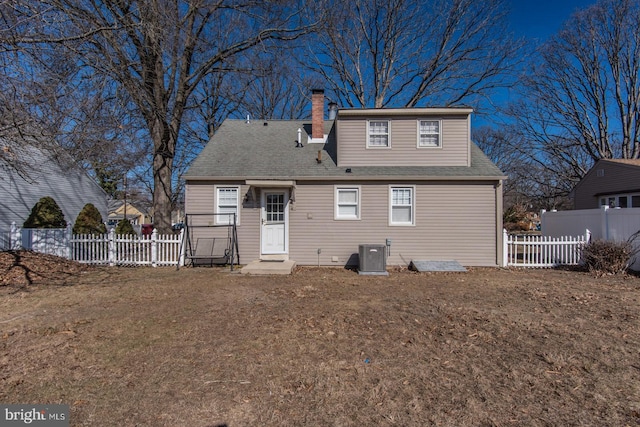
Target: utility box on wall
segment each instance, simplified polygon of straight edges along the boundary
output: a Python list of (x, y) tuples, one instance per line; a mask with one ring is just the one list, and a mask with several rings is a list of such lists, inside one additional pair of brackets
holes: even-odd
[(388, 275), (386, 268), (386, 246), (379, 244), (361, 244), (359, 247), (359, 266), (358, 273), (361, 275)]

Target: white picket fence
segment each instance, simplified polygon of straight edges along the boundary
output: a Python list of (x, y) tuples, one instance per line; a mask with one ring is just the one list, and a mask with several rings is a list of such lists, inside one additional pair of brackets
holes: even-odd
[(26, 249), (54, 255), (87, 264), (96, 265), (121, 266), (184, 266), (184, 249), (182, 243), (183, 231), (179, 234), (159, 235), (155, 229), (150, 236), (118, 235), (112, 229), (108, 234), (98, 235), (72, 235), (70, 227), (66, 229), (20, 229), (13, 224), (9, 236), (9, 249)]
[[(184, 245), (181, 244), (184, 230), (179, 234), (159, 235), (155, 229), (151, 236), (119, 236), (112, 230), (106, 235), (71, 235), (71, 229), (36, 229), (22, 230), (13, 224), (9, 236), (9, 249), (27, 249), (59, 256), (87, 264), (115, 266), (184, 266)], [(539, 268), (554, 267), (562, 265), (576, 265), (580, 263), (580, 248), (590, 240), (591, 234), (588, 229), (583, 235), (554, 237), (546, 236), (509, 234), (504, 229), (503, 242), (503, 266), (509, 266)]]
[(583, 235), (554, 237), (537, 235), (525, 235), (509, 234), (504, 230), (503, 240), (504, 248), (503, 252), (504, 256), (503, 265), (506, 266), (548, 268), (564, 265), (578, 265), (580, 262), (580, 251), (583, 246), (591, 240), (591, 232), (587, 229)]
[(182, 265), (181, 246), (182, 232), (178, 235), (159, 235), (155, 229), (149, 237), (132, 235), (116, 235), (113, 230), (107, 235), (73, 235), (69, 241), (69, 259), (83, 263), (96, 265), (143, 266), (173, 266)]

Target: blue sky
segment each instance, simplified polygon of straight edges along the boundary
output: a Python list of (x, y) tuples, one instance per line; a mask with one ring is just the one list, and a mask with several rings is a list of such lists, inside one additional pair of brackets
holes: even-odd
[[(597, 0), (507, 0), (510, 6), (510, 21), (511, 29), (516, 37), (524, 37), (538, 43), (542, 43), (550, 36), (558, 32), (564, 24), (576, 10), (583, 9), (597, 3)], [(512, 100), (509, 89), (504, 89), (496, 92), (493, 96), (493, 102), (497, 105), (503, 105)], [(475, 126), (491, 125), (491, 118), (476, 114), (473, 119)]]
[(578, 9), (583, 9), (597, 2), (596, 0), (508, 0), (511, 8), (510, 18), (511, 18), (512, 29), (517, 36), (526, 37), (542, 41), (558, 31), (566, 20)]

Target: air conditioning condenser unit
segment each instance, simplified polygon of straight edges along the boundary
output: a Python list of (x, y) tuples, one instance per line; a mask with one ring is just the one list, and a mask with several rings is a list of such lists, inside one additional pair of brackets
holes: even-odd
[(361, 244), (359, 247), (359, 264), (358, 273), (361, 275), (388, 275), (386, 268), (386, 246), (379, 244)]

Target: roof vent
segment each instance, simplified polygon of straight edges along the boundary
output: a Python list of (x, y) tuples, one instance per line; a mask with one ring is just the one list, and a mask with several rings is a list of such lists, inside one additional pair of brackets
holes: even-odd
[(337, 114), (338, 108), (338, 104), (334, 102), (330, 102), (328, 106), (329, 113), (328, 115), (328, 119), (331, 120), (335, 120)]
[(298, 148), (302, 148), (303, 146), (301, 142), (301, 136), (302, 132), (301, 128), (298, 128), (297, 133), (298, 137), (296, 141), (296, 147)]

